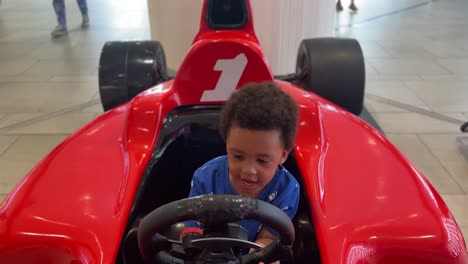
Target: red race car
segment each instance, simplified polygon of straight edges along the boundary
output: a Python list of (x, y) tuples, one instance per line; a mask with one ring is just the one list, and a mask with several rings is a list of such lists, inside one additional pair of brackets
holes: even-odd
[[(303, 40), (299, 47), (296, 73), (285, 76), (273, 76), (254, 31), (249, 0), (226, 1), (205, 0), (200, 27), (192, 46), (174, 77), (168, 76), (163, 48), (159, 42), (108, 42), (101, 53), (99, 78), (101, 101), (106, 112), (70, 136), (50, 153), (21, 180), (0, 206), (0, 263), (246, 263), (269, 262), (280, 258), (282, 263), (328, 263), (332, 264), (391, 263), (406, 264), (431, 263), (467, 263), (466, 245), (456, 221), (439, 195), (422, 174), (376, 129), (358, 117), (363, 107), (365, 77), (363, 56), (358, 42), (351, 39), (320, 38)], [(233, 91), (248, 82), (272, 81), (292, 96), (299, 105), (299, 127), (295, 145), (285, 165), (301, 185), (298, 213), (292, 221), (279, 209), (263, 202), (239, 196), (204, 196), (187, 199), (193, 172), (203, 163), (225, 153), (225, 144), (217, 132), (218, 115), (223, 104)], [(265, 249), (242, 255), (240, 249), (258, 246), (248, 241), (235, 223), (244, 218), (255, 219), (279, 231), (278, 239)], [(182, 222), (189, 219), (201, 221), (207, 226), (204, 236), (185, 244), (178, 240)]]

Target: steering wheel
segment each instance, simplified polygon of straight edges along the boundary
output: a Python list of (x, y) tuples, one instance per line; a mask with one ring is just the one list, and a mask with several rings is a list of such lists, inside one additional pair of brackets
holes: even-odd
[(278, 235), (276, 239), (262, 250), (244, 255), (235, 257), (226, 255), (226, 252), (232, 252), (233, 247), (246, 247), (257, 248), (256, 244), (245, 240), (239, 239), (210, 238), (205, 240), (199, 239), (195, 245), (202, 248), (203, 252), (198, 258), (196, 263), (254, 263), (263, 262), (268, 263), (276, 261), (281, 257), (291, 256), (291, 247), (295, 238), (295, 233), (293, 225), (289, 217), (281, 210), (275, 206), (262, 201), (241, 196), (231, 195), (204, 195), (175, 201), (157, 208), (143, 218), (138, 227), (138, 243), (140, 251), (146, 263), (154, 263), (155, 261), (160, 263), (183, 264), (184, 260), (172, 256), (167, 251), (170, 245), (177, 242), (167, 239), (159, 234), (175, 223), (190, 220), (197, 220), (206, 228), (247, 219), (255, 220), (278, 231)]

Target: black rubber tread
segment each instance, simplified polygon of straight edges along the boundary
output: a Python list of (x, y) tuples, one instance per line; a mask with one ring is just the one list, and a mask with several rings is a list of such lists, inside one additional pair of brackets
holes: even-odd
[(316, 38), (312, 39), (304, 39), (299, 46), (296, 64), (296, 73), (299, 79), (295, 83), (306, 90), (311, 91), (332, 102), (357, 115), (361, 113), (364, 101), (365, 79), (365, 72), (364, 59), (361, 47), (355, 39), (335, 38)]
[(462, 128), (460, 128), (462, 132), (468, 132), (468, 122), (466, 122), (460, 127)]
[(99, 90), (102, 104), (105, 111), (106, 111), (130, 100), (141, 92), (168, 79), (167, 74), (167, 68), (164, 50), (160, 42), (156, 41), (116, 41), (105, 43), (101, 53), (99, 67)]

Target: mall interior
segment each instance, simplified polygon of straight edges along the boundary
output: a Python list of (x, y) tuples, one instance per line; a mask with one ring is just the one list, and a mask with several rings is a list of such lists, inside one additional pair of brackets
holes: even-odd
[[(343, 0), (343, 11), (336, 11), (335, 3), (322, 3), (322, 12), (310, 11), (314, 16), (311, 23), (326, 24), (321, 28), (313, 28), (308, 35), (354, 38), (360, 42), (365, 62), (365, 107), (388, 139), (421, 171), (441, 196), (453, 214), (465, 237), (468, 237), (468, 133), (462, 133), (459, 128), (468, 118), (468, 0), (355, 0), (358, 11), (349, 10), (350, 0)], [(21, 0), (2, 0), (0, 6), (0, 201), (4, 200), (19, 181), (47, 154), (79, 128), (103, 114), (99, 91), (99, 57), (104, 44), (109, 41), (142, 40), (156, 39), (154, 25), (162, 19), (152, 18), (157, 12), (145, 0), (88, 0), (90, 28), (81, 28), (81, 15), (76, 1), (66, 0), (68, 33), (55, 39), (50, 35), (57, 22), (51, 1)], [(172, 22), (166, 22), (166, 33), (180, 24), (180, 18), (172, 15)], [(177, 53), (168, 46), (166, 54), (170, 67), (176, 68), (178, 63), (169, 57)], [(194, 38), (192, 33), (179, 34), (172, 32), (171, 39)], [(282, 60), (295, 61), (295, 51), (288, 51), (288, 57), (282, 56)], [(180, 46), (175, 45), (181, 54), (185, 53), (190, 41)], [(291, 68), (284, 62), (285, 67), (276, 70), (286, 72)], [(281, 45), (272, 47), (282, 51)], [(328, 26), (330, 30), (320, 31)]]

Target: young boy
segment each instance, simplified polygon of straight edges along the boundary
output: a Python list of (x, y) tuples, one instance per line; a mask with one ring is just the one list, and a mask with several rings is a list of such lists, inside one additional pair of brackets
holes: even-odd
[[(274, 84), (267, 82), (247, 85), (235, 92), (227, 102), (222, 111), (220, 118), (220, 132), (226, 143), (226, 155), (211, 160), (195, 171), (192, 181), (190, 197), (206, 194), (224, 194), (241, 195), (269, 202), (281, 209), (292, 219), (297, 211), (299, 199), (299, 185), (295, 179), (281, 164), (285, 162), (293, 145), (297, 129), (298, 107), (294, 100)], [(274, 230), (262, 226), (259, 222), (251, 220), (242, 220), (239, 224), (248, 230), (250, 241), (254, 241), (264, 247), (274, 240), (277, 234)]]

